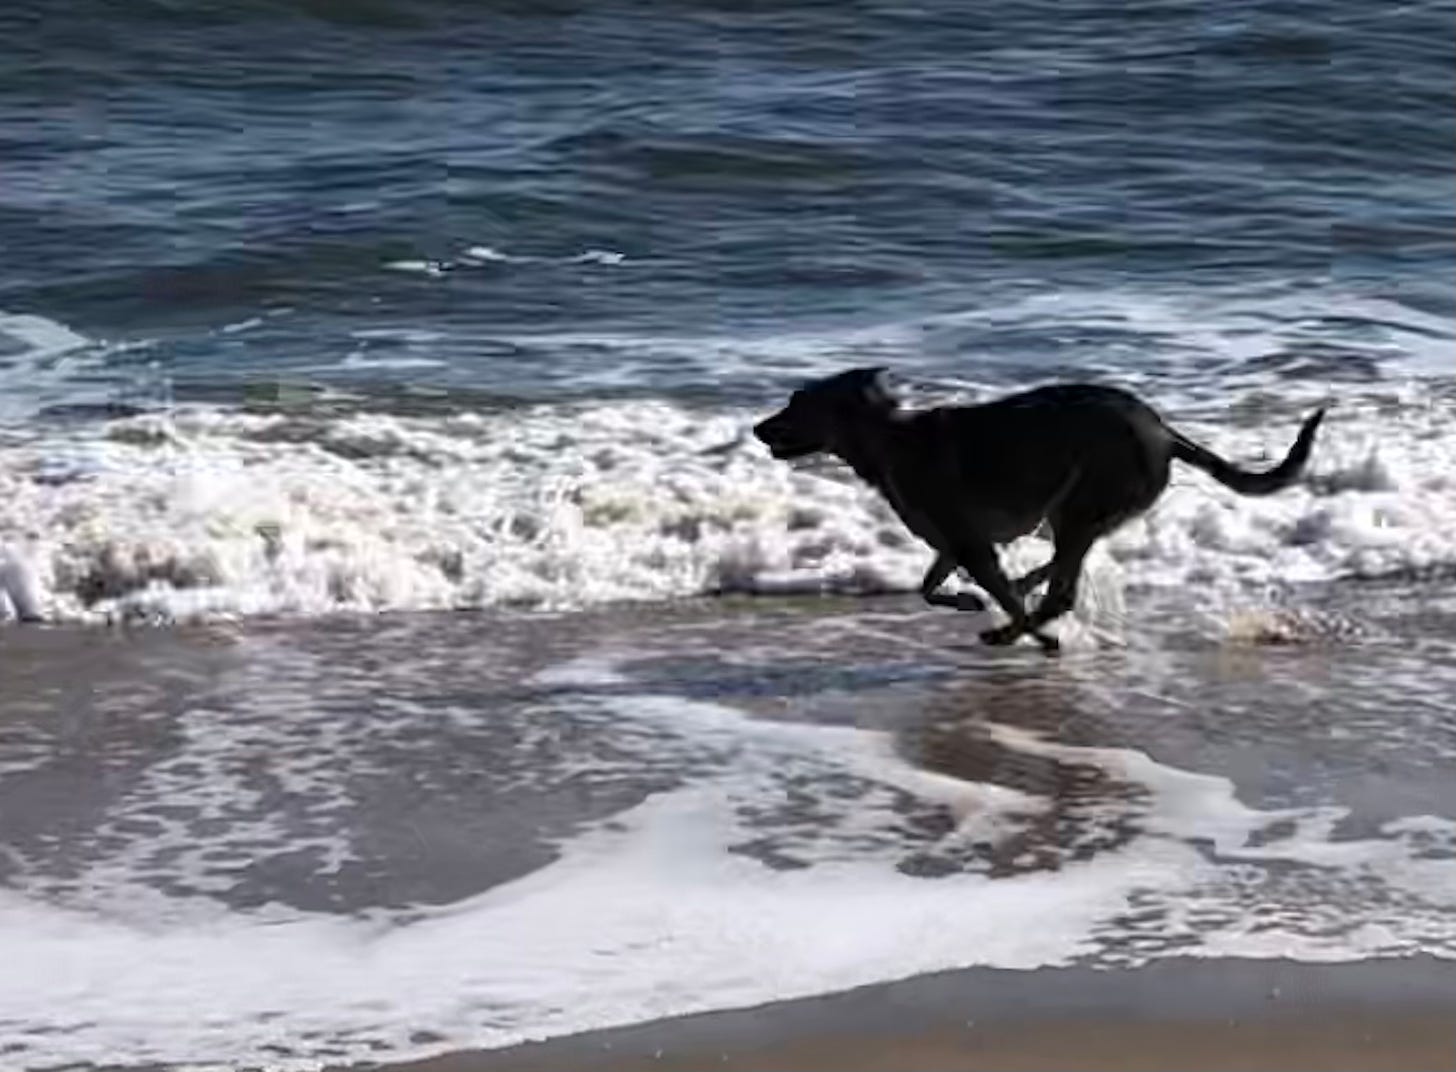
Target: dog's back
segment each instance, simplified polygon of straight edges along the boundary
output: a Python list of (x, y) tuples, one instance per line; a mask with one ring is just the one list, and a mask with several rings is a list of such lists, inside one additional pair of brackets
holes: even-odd
[(1016, 513), (1046, 511), (1059, 492), (1077, 478), (1136, 485), (1126, 491), (1144, 492), (1165, 477), (1175, 437), (1154, 410), (1127, 391), (1101, 385), (1072, 383), (1047, 386), (978, 405), (935, 408), (907, 418), (924, 424), (936, 442), (930, 451), (954, 466), (954, 473), (935, 472), (937, 478), (947, 477), (970, 499), (999, 505)]

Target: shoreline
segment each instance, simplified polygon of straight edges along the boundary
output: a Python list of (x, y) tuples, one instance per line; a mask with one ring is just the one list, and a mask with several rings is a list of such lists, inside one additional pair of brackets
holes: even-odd
[(648, 1022), (486, 1051), (463, 1051), (408, 1063), (346, 1066), (351, 1072), (551, 1072), (588, 1068), (605, 1072), (671, 1072), (710, 1068), (739, 1072), (877, 1072), (911, 1068), (925, 1072), (1068, 1069), (1107, 1070), (1411, 1070), (1456, 1067), (1456, 962), (1420, 957), (1327, 964), (1274, 960), (1164, 960), (1136, 969), (1102, 970), (1080, 967), (1026, 971), (978, 969), (932, 974), (823, 996)]

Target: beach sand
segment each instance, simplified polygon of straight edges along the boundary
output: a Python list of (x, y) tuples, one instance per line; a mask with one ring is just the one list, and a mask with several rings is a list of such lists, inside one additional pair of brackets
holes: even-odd
[(649, 1023), (489, 1052), (461, 1053), (407, 1065), (383, 1066), (391, 1072), (559, 1072), (583, 1068), (610, 1072), (682, 1072), (717, 1069), (733, 1072), (966, 1072), (1003, 1069), (1018, 1072), (1194, 1070), (1228, 1072), (1427, 1070), (1456, 1068), (1456, 963), (1420, 959), (1314, 966), (1281, 960), (1172, 960), (1133, 970), (1046, 969), (1029, 972), (974, 970), (925, 976), (824, 997)]

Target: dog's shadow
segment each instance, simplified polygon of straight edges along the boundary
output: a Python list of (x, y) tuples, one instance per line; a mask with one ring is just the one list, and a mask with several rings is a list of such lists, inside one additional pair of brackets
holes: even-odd
[(1011, 816), (1010, 827), (994, 839), (964, 841), (952, 838), (906, 862), (912, 872), (930, 874), (973, 867), (994, 877), (1059, 868), (1123, 846), (1139, 835), (1148, 788), (1122, 780), (1094, 762), (1018, 749), (1007, 729), (1076, 748), (1104, 746), (1116, 733), (1097, 715), (1095, 700), (1086, 694), (1085, 684), (1032, 667), (1006, 666), (968, 678), (929, 697), (918, 717), (895, 735), (897, 752), (916, 767), (974, 785), (997, 787), (1027, 795), (1037, 806)]

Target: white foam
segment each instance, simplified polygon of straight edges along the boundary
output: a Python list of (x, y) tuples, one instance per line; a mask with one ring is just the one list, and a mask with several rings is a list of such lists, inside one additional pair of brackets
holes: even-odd
[[(1243, 805), (1222, 778), (1170, 768), (1132, 750), (1065, 746), (1007, 727), (988, 727), (1004, 748), (1099, 769), (1142, 795), (1108, 797), (1106, 818), (1137, 830), (1130, 843), (1046, 870), (993, 879), (970, 871), (919, 879), (893, 867), (905, 843), (891, 791), (945, 806), (956, 819), (939, 844), (995, 843), (1054, 801), (921, 772), (899, 760), (882, 734), (841, 727), (763, 723), (723, 706), (658, 696), (587, 692), (577, 702), (601, 707), (671, 752), (675, 734), (718, 757), (716, 769), (599, 824), (566, 845), (559, 861), (527, 877), (447, 908), (413, 913), (410, 922), (301, 915), (78, 912), (0, 894), (0, 921), (10, 970), (0, 975), (0, 1042), (24, 1042), (42, 1063), (129, 1061), (195, 1067), (263, 1065), (282, 1071), (360, 1060), (382, 1061), (469, 1047), (489, 1047), (660, 1017), (804, 996), (931, 971), (978, 965), (1027, 970), (1087, 958), (1129, 964), (1169, 955), (1291, 956), (1322, 960), (1423, 951), (1456, 956), (1456, 921), (1448, 911), (1456, 861), (1417, 858), (1413, 848), (1433, 839), (1456, 844), (1456, 823), (1426, 815), (1393, 821), (1375, 839), (1334, 841), (1337, 808), (1259, 810)], [(840, 837), (803, 836), (794, 847), (806, 866), (777, 870), (735, 848), (764, 833), (752, 813), (781, 799), (788, 784), (800, 795), (821, 784)], [(1313, 879), (1286, 903), (1251, 913), (1258, 864), (1271, 861), (1312, 867), (1338, 876), (1326, 900)], [(595, 657), (547, 675), (562, 686), (625, 681), (610, 659)], [(1409, 894), (1398, 902), (1353, 895), (1382, 888)], [(1157, 935), (1139, 937), (1136, 920), (1157, 916)]]
[(238, 321), (226, 323), (218, 329), (218, 333), (229, 335), (243, 333), (263, 325), (266, 321), (264, 317), (258, 316), (253, 316)]
[(445, 340), (449, 337), (446, 333), (432, 329), (401, 327), (388, 327), (384, 328), (362, 328), (351, 332), (351, 337), (364, 340), (372, 340), (381, 339), (409, 344), (431, 344)]
[(605, 266), (616, 266), (626, 262), (626, 255), (618, 251), (590, 248), (577, 254), (563, 257), (534, 256), (510, 254), (488, 245), (477, 244), (466, 247), (455, 259), (404, 259), (388, 262), (384, 265), (387, 269), (439, 276), (458, 268), (470, 268), (511, 263), (544, 265), (559, 264), (593, 264)]
[[(0, 488), (11, 507), (0, 521), (0, 538), (27, 544), (52, 617), (92, 620), (165, 605), (178, 588), (205, 589), (208, 612), (319, 612), (522, 604), (563, 608), (611, 599), (663, 598), (710, 591), (727, 579), (750, 586), (756, 573), (790, 575), (798, 588), (910, 587), (926, 556), (900, 537), (875, 538), (892, 524), (859, 488), (774, 465), (754, 446), (705, 460), (700, 448), (724, 439), (735, 425), (651, 403), (523, 412), (440, 421), (361, 416), (342, 420), (231, 416), (204, 411), (115, 422), (98, 438), (26, 444), (0, 459)], [(800, 498), (818, 505), (822, 521), (789, 532), (790, 515)]]
[[(549, 406), (441, 419), (377, 415), (257, 416), (186, 407), (172, 415), (131, 418), (0, 446), (0, 539), (30, 562), (35, 597), (51, 618), (82, 621), (514, 606), (569, 608), (610, 601), (678, 598), (716, 592), (854, 594), (914, 590), (931, 556), (876, 496), (835, 466), (791, 467), (775, 461), (744, 431), (757, 413), (706, 414), (655, 401)], [(1352, 398), (1331, 411), (1302, 482), (1265, 499), (1238, 496), (1191, 468), (1175, 464), (1172, 485), (1152, 511), (1118, 531), (1092, 558), (1077, 624), (1117, 632), (1122, 583), (1186, 588), (1191, 612), (1245, 607), (1272, 586), (1456, 568), (1456, 434), (1451, 402), (1435, 397), (1418, 406)], [(1301, 414), (1290, 412), (1252, 428), (1223, 421), (1178, 420), (1179, 427), (1236, 462), (1267, 465), (1288, 449)], [(1047, 559), (1047, 543), (1030, 538), (1006, 550), (1008, 570), (1019, 573)]]
[(28, 314), (15, 314), (0, 312), (0, 334), (8, 337), (21, 346), (25, 357), (34, 360), (53, 358), (88, 345), (90, 340), (59, 323), (40, 316)]
[(405, 356), (375, 356), (361, 350), (350, 353), (340, 363), (339, 367), (356, 370), (363, 369), (411, 369), (441, 367), (447, 363), (442, 360), (421, 355)]
[(391, 270), (437, 277), (446, 273), (453, 265), (447, 261), (419, 259), (402, 259), (384, 263), (384, 267)]
[[(1351, 402), (1334, 410), (1321, 430), (1306, 477), (1295, 488), (1258, 500), (1236, 495), (1196, 471), (1176, 466), (1172, 486), (1153, 511), (1125, 527), (1108, 542), (1113, 555), (1132, 573), (1148, 583), (1197, 585), (1219, 600), (1236, 591), (1283, 583), (1410, 573), (1456, 565), (1450, 469), (1456, 462), (1456, 442), (1449, 403), (1391, 413), (1383, 406)], [(1227, 457), (1265, 466), (1283, 454), (1297, 429), (1291, 420), (1283, 428), (1231, 429), (1191, 421), (1180, 427), (1216, 447)]]
[(627, 259), (624, 253), (615, 251), (596, 249), (588, 249), (572, 259), (581, 263), (591, 263), (612, 266), (624, 263)]
[(482, 262), (503, 262), (511, 260), (510, 256), (492, 247), (485, 245), (474, 245), (467, 248), (462, 256), (471, 260)]
[(85, 396), (66, 383), (79, 368), (80, 353), (93, 345), (92, 341), (61, 323), (34, 314), (17, 314), (0, 311), (0, 419), (13, 420), (31, 416), (39, 405), (63, 399), (70, 401)]
[(23, 556), (11, 549), (0, 546), (0, 620), (15, 618), (34, 620), (43, 618), (43, 602), (39, 586), (33, 569)]

